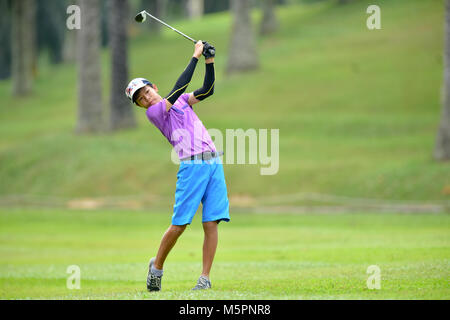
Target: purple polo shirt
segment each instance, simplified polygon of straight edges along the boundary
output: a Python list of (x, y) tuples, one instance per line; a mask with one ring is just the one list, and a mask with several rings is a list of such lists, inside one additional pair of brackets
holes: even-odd
[(146, 114), (148, 118), (161, 132), (175, 149), (181, 159), (207, 151), (216, 151), (215, 146), (208, 132), (192, 108), (188, 103), (189, 93), (182, 94), (168, 112), (166, 110), (166, 104), (165, 99), (147, 109)]

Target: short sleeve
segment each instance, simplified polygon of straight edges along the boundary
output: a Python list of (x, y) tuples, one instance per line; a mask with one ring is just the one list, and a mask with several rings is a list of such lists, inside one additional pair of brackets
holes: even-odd
[(185, 103), (188, 104), (188, 100), (189, 100), (190, 93), (184, 93), (183, 96), (182, 94), (178, 100), (180, 100), (184, 103), (183, 104)]
[(162, 132), (165, 125), (166, 119), (168, 115), (166, 111), (166, 103), (164, 98), (162, 101), (152, 106), (147, 109), (146, 114), (150, 122), (151, 122), (158, 128), (159, 128)]

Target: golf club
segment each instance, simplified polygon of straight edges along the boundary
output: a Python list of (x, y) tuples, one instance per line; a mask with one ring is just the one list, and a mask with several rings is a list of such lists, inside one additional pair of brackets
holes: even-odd
[(147, 15), (153, 19), (169, 28), (178, 33), (187, 39), (195, 43), (197, 42), (197, 41), (181, 32), (157, 18), (147, 12), (148, 11), (143, 10), (136, 15), (135, 20), (140, 23), (142, 23), (146, 21), (146, 17)]
[[(146, 21), (146, 17), (148, 16), (153, 19), (171, 29), (181, 35), (185, 38), (195, 43), (197, 42), (196, 40), (188, 36), (157, 18), (150, 14), (145, 10), (143, 10), (136, 15), (135, 20), (136, 22), (141, 23), (145, 22)], [(213, 55), (215, 54), (215, 50), (211, 48), (207, 50)]]

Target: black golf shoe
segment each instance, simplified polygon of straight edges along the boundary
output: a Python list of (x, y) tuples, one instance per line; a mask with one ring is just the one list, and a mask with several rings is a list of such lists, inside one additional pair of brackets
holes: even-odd
[(152, 273), (151, 270), (152, 267), (154, 263), (155, 258), (151, 258), (149, 265), (149, 267), (147, 279), (147, 290), (151, 292), (152, 291), (160, 291), (161, 289), (161, 282), (162, 276), (158, 276)]

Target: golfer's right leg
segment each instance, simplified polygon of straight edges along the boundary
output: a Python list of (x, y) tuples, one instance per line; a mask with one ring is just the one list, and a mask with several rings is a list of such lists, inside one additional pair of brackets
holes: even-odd
[(147, 291), (161, 291), (161, 283), (163, 272), (163, 266), (166, 259), (169, 253), (174, 246), (180, 236), (184, 231), (187, 225), (171, 225), (164, 234), (159, 247), (158, 252), (156, 257), (151, 259), (149, 264), (149, 268), (147, 278)]
[(186, 225), (179, 226), (177, 225), (171, 225), (164, 234), (162, 239), (160, 245), (154, 264), (155, 269), (163, 270), (163, 266), (166, 259), (169, 253), (174, 246), (178, 239), (184, 231), (186, 229)]
[[(197, 163), (193, 161), (182, 161), (177, 175), (177, 179), (174, 209), (172, 219), (172, 223), (165, 233), (161, 241), (159, 249), (156, 257), (150, 260), (148, 277), (147, 278), (147, 287), (149, 291), (157, 291), (161, 290), (161, 280), (163, 272), (163, 265), (168, 255), (180, 236), (186, 228), (186, 225), (190, 224), (199, 206), (207, 184), (207, 178), (209, 178), (208, 168), (203, 162)], [(157, 283), (153, 287), (151, 283)]]

